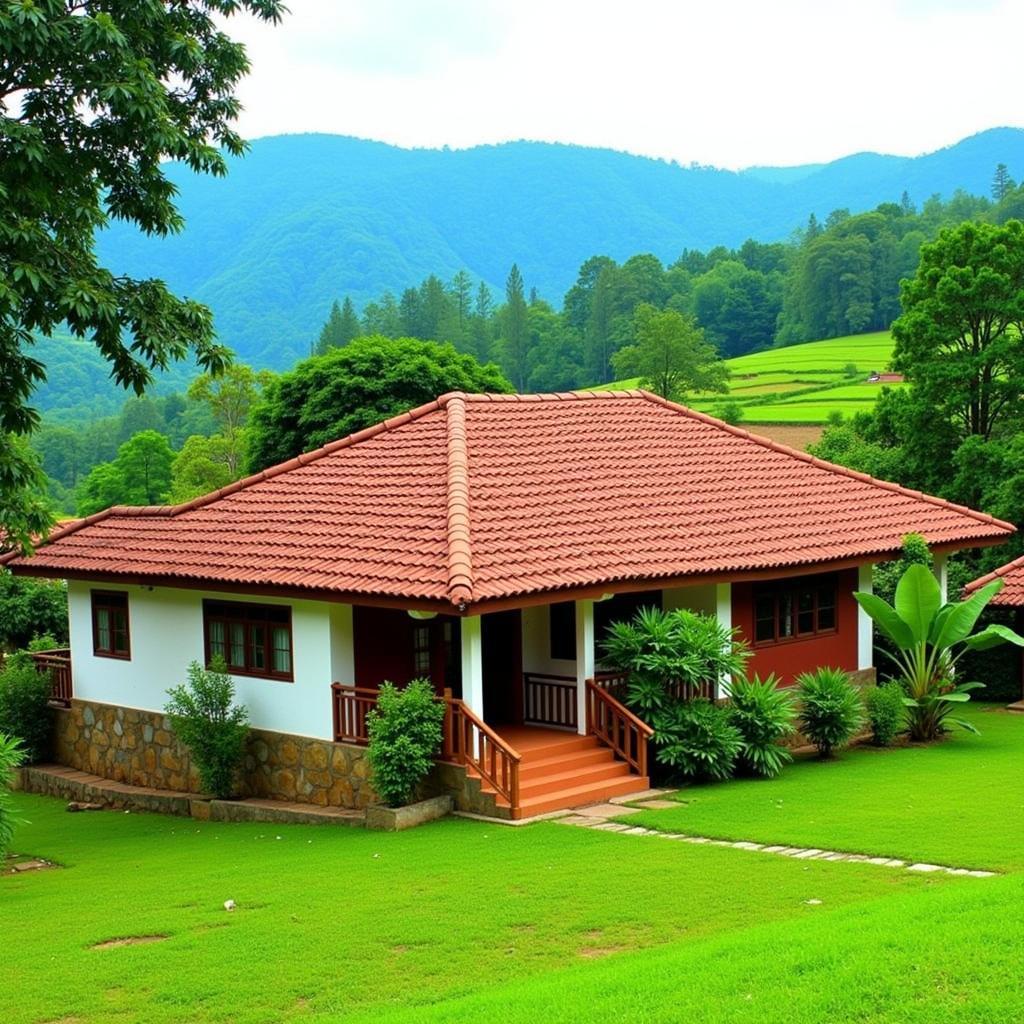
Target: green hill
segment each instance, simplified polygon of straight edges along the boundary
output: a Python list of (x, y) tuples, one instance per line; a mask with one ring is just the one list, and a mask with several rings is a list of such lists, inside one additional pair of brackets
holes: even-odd
[(358, 307), (387, 288), (397, 294), (433, 273), (447, 280), (461, 268), (500, 291), (512, 262), (517, 262), (527, 285), (558, 306), (584, 260), (601, 253), (619, 260), (647, 251), (670, 263), (685, 249), (740, 245), (747, 237), (767, 242), (784, 239), (814, 211), (822, 220), (833, 209), (866, 210), (907, 193), (919, 206), (933, 193), (948, 197), (958, 188), (987, 196), (995, 164), (1003, 161), (1016, 179), (1024, 175), (1024, 130), (1007, 128), (987, 131), (942, 150), (915, 158), (860, 153), (829, 164), (792, 169), (753, 168), (746, 172), (674, 164), (613, 151), (547, 143), (518, 142), (460, 150), (403, 149), (375, 142), (330, 135), (279, 136), (257, 140), (246, 158), (231, 161), (227, 179), (199, 177), (177, 164), (168, 167), (187, 226), (182, 234), (164, 239), (145, 236), (118, 222), (100, 237), (100, 252), (116, 271), (162, 277), (176, 290), (210, 304), (222, 339), (253, 365), (282, 369), (307, 352), (334, 299), (349, 294)]
[[(738, 357), (727, 361), (731, 373), (728, 395), (697, 396), (688, 403), (691, 407), (713, 414), (719, 413), (726, 403), (735, 402), (741, 407), (744, 424), (824, 424), (834, 412), (849, 418), (857, 412), (871, 409), (882, 387), (906, 385), (873, 383), (868, 380), (870, 373), (885, 371), (891, 358), (892, 340), (888, 331), (806, 343)], [(639, 381), (633, 379), (615, 382), (597, 390), (609, 390), (636, 387)]]

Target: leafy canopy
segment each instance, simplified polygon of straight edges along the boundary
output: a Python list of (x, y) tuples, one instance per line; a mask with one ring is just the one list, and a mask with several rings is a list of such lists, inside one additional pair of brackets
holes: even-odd
[(301, 361), (293, 370), (275, 379), (265, 388), (262, 400), (252, 410), (249, 428), (249, 469), (257, 471), (426, 403), (449, 391), (508, 393), (513, 389), (494, 364), (481, 365), (471, 356), (459, 353), (450, 345), (405, 338), (394, 339), (372, 336), (357, 338), (344, 347)]
[(82, 482), (77, 510), (79, 516), (86, 516), (114, 505), (155, 505), (165, 502), (171, 485), (171, 473), (174, 455), (166, 437), (155, 430), (146, 430), (138, 433), (120, 447), (114, 461), (97, 465)]
[(34, 336), (65, 326), (74, 336), (92, 340), (111, 366), (114, 380), (141, 393), (156, 371), (191, 354), (202, 368), (217, 372), (228, 362), (228, 351), (216, 341), (209, 309), (193, 301), (176, 298), (161, 281), (116, 274), (96, 261), (94, 236), (112, 219), (130, 222), (151, 235), (179, 231), (183, 225), (162, 161), (183, 160), (194, 172), (220, 175), (226, 171), (225, 154), (241, 155), (245, 145), (231, 126), (240, 109), (233, 90), (249, 68), (244, 48), (221, 31), (221, 21), (242, 10), (276, 23), (284, 9), (280, 0), (134, 0), (130, 3), (89, 0), (28, 0), (0, 5), (0, 359), (4, 381), (0, 393), (0, 526), (8, 544), (24, 547), (50, 524), (44, 501), (16, 502), (7, 497), (31, 482), (31, 466), (12, 438), (31, 432), (39, 416), (28, 404), (32, 391), (46, 376), (44, 364), (30, 353)]

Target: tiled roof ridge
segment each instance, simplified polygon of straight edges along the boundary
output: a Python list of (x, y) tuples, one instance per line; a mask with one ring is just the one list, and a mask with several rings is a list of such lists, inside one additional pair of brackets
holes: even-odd
[(463, 608), (473, 600), (473, 577), (470, 523), (468, 449), (466, 429), (466, 409), (465, 396), (456, 393), (444, 396), (447, 422), (447, 540), (448, 552), (447, 575), (447, 593), (452, 604)]
[(1015, 559), (966, 584), (963, 589), (964, 595), (970, 595), (987, 584), (1006, 577), (1019, 569), (1024, 571), (1024, 555)]
[[(75, 520), (64, 527), (51, 532), (46, 539), (45, 544), (64, 538), (86, 527), (111, 517), (139, 517), (172, 518), (185, 512), (197, 509), (249, 487), (315, 461), (343, 448), (348, 447), (404, 425), (445, 407), (450, 399), (462, 393), (453, 392), (384, 421), (380, 422), (315, 449), (245, 477), (217, 490), (176, 505), (150, 506), (115, 505), (86, 517)], [(0, 555), (0, 566), (20, 556), (17, 548)]]

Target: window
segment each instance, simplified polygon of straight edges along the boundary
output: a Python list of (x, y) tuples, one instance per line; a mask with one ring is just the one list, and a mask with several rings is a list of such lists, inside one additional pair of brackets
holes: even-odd
[(98, 656), (126, 659), (130, 659), (130, 645), (128, 607), (128, 596), (126, 592), (91, 591), (92, 609), (92, 621), (94, 653)]
[(836, 598), (837, 589), (835, 576), (820, 576), (756, 585), (754, 592), (754, 644), (765, 644), (792, 640), (835, 631), (837, 623)]
[[(594, 603), (594, 633), (598, 654), (608, 629), (613, 622), (631, 621), (642, 607), (662, 607), (662, 596), (660, 590), (640, 593), (619, 594), (608, 600)], [(575, 601), (555, 603), (549, 606), (550, 658), (555, 659), (576, 660), (576, 631)]]
[(432, 631), (430, 624), (413, 626), (413, 677), (421, 679), (429, 679), (431, 674), (431, 655), (432, 651), (431, 636)]
[(203, 607), (206, 660), (208, 665), (216, 656), (222, 657), (231, 673), (292, 681), (293, 677), (291, 613), (290, 607), (215, 601), (203, 601)]

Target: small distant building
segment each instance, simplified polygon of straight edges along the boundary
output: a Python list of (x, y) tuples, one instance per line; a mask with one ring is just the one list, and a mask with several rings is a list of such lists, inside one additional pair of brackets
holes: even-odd
[(868, 382), (873, 383), (885, 384), (900, 383), (904, 382), (904, 374), (887, 372), (888, 373), (880, 373), (876, 371), (872, 371), (868, 378)]
[[(969, 583), (964, 589), (965, 596), (969, 596), (980, 588), (998, 579), (1004, 582), (1003, 589), (989, 602), (989, 608), (1016, 612), (1017, 630), (1024, 630), (1024, 555)], [(1012, 710), (1024, 712), (1024, 692), (1021, 699), (1009, 706)], [(1021, 681), (1024, 688), (1024, 651), (1021, 651)]]

